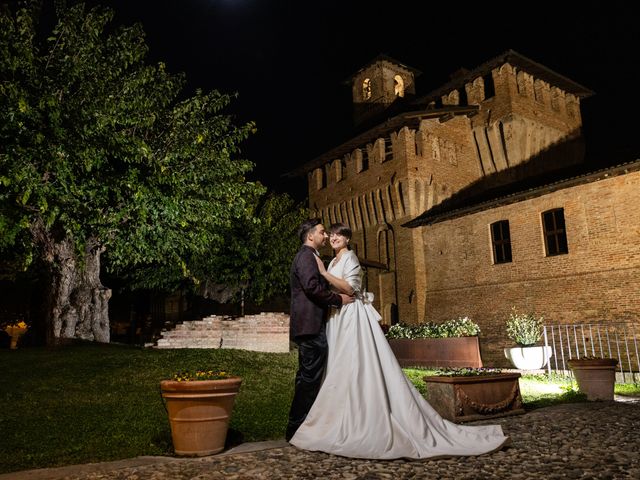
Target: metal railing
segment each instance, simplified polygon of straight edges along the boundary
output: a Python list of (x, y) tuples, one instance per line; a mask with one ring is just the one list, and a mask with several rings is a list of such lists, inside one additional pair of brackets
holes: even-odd
[(543, 331), (544, 344), (552, 348), (552, 355), (547, 365), (547, 371), (550, 377), (553, 372), (565, 376), (570, 376), (568, 360), (586, 357), (610, 357), (618, 360), (617, 371), (619, 373), (618, 378), (623, 383), (635, 383), (640, 382), (640, 360), (638, 343), (640, 342), (640, 325), (631, 323), (591, 323), (587, 324), (577, 324), (545, 325)]

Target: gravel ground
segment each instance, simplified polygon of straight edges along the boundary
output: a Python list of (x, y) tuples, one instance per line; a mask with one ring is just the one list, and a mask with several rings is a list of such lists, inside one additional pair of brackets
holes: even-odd
[(359, 460), (300, 450), (282, 441), (246, 444), (219, 455), (195, 459), (183, 459), (167, 457), (142, 457), (122, 461), (19, 472), (0, 476), (0, 480), (89, 479), (223, 479), (227, 480), (254, 479), (444, 479), (613, 479), (640, 478), (640, 399), (625, 399), (616, 396), (617, 401), (568, 404), (534, 410), (528, 414), (470, 423), (475, 425), (499, 423), (512, 440), (511, 445), (495, 453), (474, 457), (461, 457), (416, 461), (405, 460), (383, 461)]

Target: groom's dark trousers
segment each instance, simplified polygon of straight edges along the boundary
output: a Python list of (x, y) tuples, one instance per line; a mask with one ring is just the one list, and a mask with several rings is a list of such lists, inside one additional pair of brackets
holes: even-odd
[(285, 437), (288, 441), (303, 422), (317, 396), (323, 377), (327, 354), (327, 344), (325, 328), (326, 311), (329, 306), (341, 306), (341, 296), (329, 290), (329, 285), (319, 272), (315, 258), (317, 252), (311, 247), (302, 245), (292, 264), (290, 277), (291, 293), (290, 332), (291, 339), (298, 345), (298, 353), (299, 359), (295, 382), (295, 391), (292, 403)]

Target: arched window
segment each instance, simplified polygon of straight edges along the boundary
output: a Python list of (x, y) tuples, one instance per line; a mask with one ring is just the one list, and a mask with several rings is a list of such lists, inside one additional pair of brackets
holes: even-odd
[(362, 87), (362, 96), (363, 100), (367, 100), (371, 99), (372, 92), (371, 91), (371, 81), (368, 77), (363, 80)]
[(405, 87), (403, 78), (399, 75), (395, 75), (394, 78), (394, 92), (396, 96), (400, 97), (404, 97)]

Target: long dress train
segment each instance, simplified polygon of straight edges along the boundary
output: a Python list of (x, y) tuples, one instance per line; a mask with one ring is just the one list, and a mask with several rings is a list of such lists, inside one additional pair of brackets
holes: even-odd
[[(508, 441), (499, 425), (481, 426), (462, 426), (443, 419), (428, 403), (403, 373), (378, 323), (381, 317), (371, 304), (371, 294), (360, 294), (358, 300), (333, 311), (327, 324), (327, 337), (329, 349), (325, 378), (317, 398), (305, 420), (289, 443), (303, 449), (321, 451), (346, 457), (380, 459), (409, 458), (416, 459), (437, 457), (478, 455), (497, 450)], [(330, 273), (345, 280), (357, 291), (361, 288), (360, 267), (356, 254), (347, 250), (337, 263), (334, 259), (329, 268)]]

